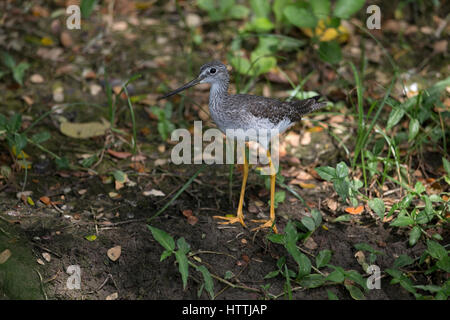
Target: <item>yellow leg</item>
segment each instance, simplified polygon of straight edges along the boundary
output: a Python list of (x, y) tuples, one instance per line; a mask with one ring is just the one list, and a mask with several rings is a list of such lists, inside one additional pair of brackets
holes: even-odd
[(222, 216), (213, 216), (213, 218), (225, 220), (227, 221), (223, 222), (218, 222), (221, 224), (231, 224), (235, 223), (240, 222), (242, 226), (246, 227), (246, 224), (244, 222), (243, 207), (245, 191), (248, 174), (249, 169), (249, 165), (245, 156), (245, 149), (244, 152), (244, 166), (243, 179), (241, 188), (239, 204), (238, 203), (238, 208), (236, 216), (232, 217)]
[(251, 221), (256, 222), (263, 223), (258, 227), (251, 230), (253, 231), (258, 230), (264, 228), (272, 228), (274, 232), (274, 233), (278, 233), (275, 224), (275, 216), (274, 203), (275, 191), (276, 173), (271, 160), (270, 152), (268, 151), (267, 150), (267, 155), (269, 159), (269, 164), (271, 172), (270, 189), (270, 219), (268, 220), (253, 220)]

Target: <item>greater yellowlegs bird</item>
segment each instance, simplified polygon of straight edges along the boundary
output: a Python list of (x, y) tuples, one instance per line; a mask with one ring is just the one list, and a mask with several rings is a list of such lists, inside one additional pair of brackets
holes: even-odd
[[(318, 102), (319, 96), (306, 99), (286, 102), (275, 99), (252, 95), (242, 94), (228, 95), (229, 77), (226, 65), (218, 61), (214, 61), (201, 66), (199, 74), (196, 78), (175, 90), (159, 98), (160, 99), (169, 97), (200, 83), (207, 83), (211, 84), (209, 100), (209, 108), (211, 117), (218, 127), (224, 133), (230, 129), (241, 129), (245, 131), (261, 131), (282, 133), (305, 115), (324, 106), (325, 102)], [(243, 179), (238, 207), (236, 216), (231, 217), (225, 216), (213, 216), (215, 218), (227, 220), (221, 224), (231, 224), (239, 222), (245, 227), (243, 208), (245, 190), (248, 173), (248, 162), (244, 155), (244, 162)], [(253, 230), (263, 228), (272, 228), (276, 233), (274, 202), (276, 172), (272, 171), (270, 183), (270, 220), (253, 220), (262, 224)], [(269, 166), (272, 166), (270, 154), (266, 144), (267, 155), (269, 159)], [(247, 141), (253, 138), (245, 137)]]

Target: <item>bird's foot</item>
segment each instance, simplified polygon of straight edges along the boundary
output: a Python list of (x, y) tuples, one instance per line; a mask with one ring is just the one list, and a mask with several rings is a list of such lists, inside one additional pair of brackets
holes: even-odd
[(270, 220), (250, 220), (253, 222), (262, 223), (261, 225), (257, 227), (252, 229), (251, 231), (256, 231), (265, 228), (272, 228), (273, 232), (277, 234), (278, 232), (275, 223), (275, 221), (268, 219)]
[(232, 217), (224, 216), (213, 216), (213, 218), (218, 219), (227, 220), (224, 222), (219, 222), (219, 224), (225, 224), (223, 225), (238, 223), (238, 222), (241, 223), (242, 226), (246, 227), (246, 225), (243, 219), (243, 215), (242, 214), (238, 214), (235, 216), (230, 216)]

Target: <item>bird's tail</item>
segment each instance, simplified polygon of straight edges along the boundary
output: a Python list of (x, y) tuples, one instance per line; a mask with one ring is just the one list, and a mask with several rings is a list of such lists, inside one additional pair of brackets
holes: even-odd
[(297, 113), (300, 117), (307, 114), (319, 109), (325, 106), (327, 102), (318, 102), (318, 100), (322, 97), (320, 96), (314, 96), (314, 97), (302, 100), (292, 102), (296, 108)]

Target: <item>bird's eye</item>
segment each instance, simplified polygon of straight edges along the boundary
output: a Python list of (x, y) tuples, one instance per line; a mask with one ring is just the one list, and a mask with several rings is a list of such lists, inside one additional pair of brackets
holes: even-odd
[(211, 68), (210, 71), (211, 75), (212, 74), (216, 73), (216, 69), (215, 68)]

